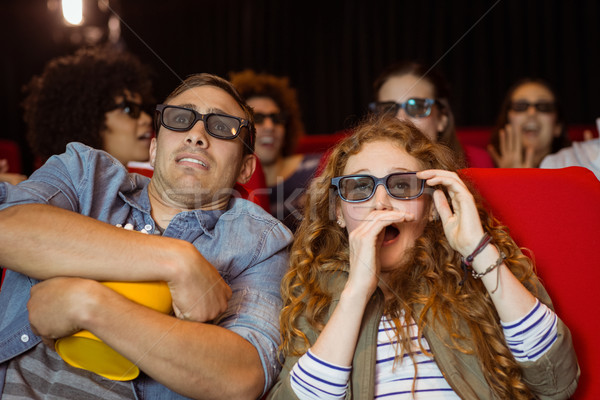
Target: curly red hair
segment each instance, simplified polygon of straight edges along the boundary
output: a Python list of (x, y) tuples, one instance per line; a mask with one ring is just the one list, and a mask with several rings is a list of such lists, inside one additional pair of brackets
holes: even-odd
[[(289, 270), (283, 278), (281, 292), (285, 304), (280, 316), (283, 343), (281, 349), (285, 355), (299, 355), (304, 353), (309, 345), (308, 337), (298, 327), (299, 318), (304, 318), (317, 332), (324, 328), (323, 318), (329, 308), (333, 295), (327, 285), (331, 273), (346, 269), (349, 262), (349, 245), (346, 231), (336, 224), (335, 209), (338, 199), (330, 184), (331, 178), (342, 174), (348, 158), (359, 152), (365, 143), (383, 140), (400, 147), (419, 161), (424, 169), (442, 169), (454, 171), (459, 167), (454, 154), (447, 146), (431, 142), (413, 124), (390, 117), (371, 116), (355, 130), (354, 134), (341, 142), (333, 149), (322, 175), (315, 179), (309, 190), (304, 218), (298, 230), (291, 250)], [(428, 222), (422, 235), (418, 238), (405, 263), (395, 270), (390, 279), (390, 292), (403, 294), (385, 302), (385, 312), (394, 322), (398, 339), (402, 345), (398, 354), (411, 347), (408, 328), (400, 323), (401, 313), (407, 319), (416, 321), (421, 333), (427, 324), (435, 329), (436, 324), (442, 324), (450, 332), (460, 332), (458, 325), (465, 322), (469, 329), (468, 336), (453, 336), (448, 346), (458, 351), (476, 354), (488, 383), (500, 398), (529, 399), (532, 395), (521, 379), (521, 371), (505, 342), (497, 313), (487, 292), (479, 280), (468, 279), (463, 283), (460, 254), (451, 248), (444, 234), (440, 220)], [(506, 263), (516, 277), (528, 287), (533, 288), (533, 262), (525, 257), (503, 227), (484, 209), (476, 193), (470, 188), (475, 197), (484, 229), (493, 237), (495, 245), (507, 255)]]

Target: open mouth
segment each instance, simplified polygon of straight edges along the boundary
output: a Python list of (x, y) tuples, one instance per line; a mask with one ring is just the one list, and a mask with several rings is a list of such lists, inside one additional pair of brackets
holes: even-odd
[(385, 227), (383, 243), (384, 245), (394, 241), (399, 235), (400, 234), (399, 229), (392, 225)]
[(206, 167), (206, 164), (203, 162), (202, 161), (191, 158), (183, 158), (179, 161), (182, 162), (187, 162), (202, 165), (200, 166)]
[(524, 125), (523, 124), (522, 131), (524, 134), (535, 135), (539, 131), (539, 127), (537, 124), (533, 123), (529, 123)]
[(274, 142), (274, 138), (270, 136), (265, 136), (267, 137), (262, 137), (257, 140), (258, 143), (262, 145), (272, 145)]
[(142, 135), (138, 137), (138, 140), (150, 140), (152, 137), (152, 132), (147, 132)]

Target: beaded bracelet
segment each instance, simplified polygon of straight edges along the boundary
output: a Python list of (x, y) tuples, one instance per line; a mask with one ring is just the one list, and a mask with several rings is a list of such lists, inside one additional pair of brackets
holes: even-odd
[(471, 267), (473, 261), (476, 256), (490, 243), (492, 239), (490, 235), (486, 232), (475, 249), (470, 255), (465, 258), (461, 256), (461, 260), (464, 265), (468, 267)]
[(484, 276), (498, 267), (503, 263), (506, 258), (505, 252), (501, 251), (500, 250), (500, 255), (498, 259), (496, 260), (495, 264), (490, 265), (486, 270), (480, 273), (478, 273), (474, 270), (472, 270), (472, 274), (473, 278), (478, 279), (482, 278)]

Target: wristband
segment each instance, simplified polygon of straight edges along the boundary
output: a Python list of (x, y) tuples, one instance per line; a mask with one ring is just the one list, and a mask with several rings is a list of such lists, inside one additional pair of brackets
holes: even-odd
[(484, 276), (498, 267), (503, 263), (506, 258), (505, 252), (501, 251), (499, 253), (499, 257), (494, 264), (490, 265), (485, 271), (478, 273), (476, 271), (472, 270), (472, 274), (473, 278), (477, 279), (481, 279)]
[(491, 241), (492, 240), (491, 236), (487, 233), (486, 232), (475, 249), (472, 253), (465, 258), (461, 256), (461, 260), (464, 265), (468, 267), (471, 267), (474, 259)]

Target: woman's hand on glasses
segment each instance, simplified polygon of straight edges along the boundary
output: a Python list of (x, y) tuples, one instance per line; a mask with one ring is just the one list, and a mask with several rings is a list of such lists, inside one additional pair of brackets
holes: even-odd
[(498, 168), (531, 168), (535, 167), (533, 162), (534, 150), (532, 147), (527, 147), (523, 149), (522, 135), (510, 125), (508, 123), (504, 129), (500, 129), (499, 134), (499, 152), (491, 145), (488, 146), (488, 150)]
[(431, 187), (440, 185), (445, 187), (451, 202), (452, 208), (450, 206), (447, 198), (442, 190), (436, 189), (433, 194), (434, 205), (441, 220), (444, 231), (449, 243), (452, 248), (460, 253), (464, 256), (468, 256), (477, 246), (484, 232), (476, 205), (473, 196), (467, 187), (458, 175), (454, 172), (443, 170), (425, 170), (417, 173), (417, 177), (426, 180), (426, 184)]

